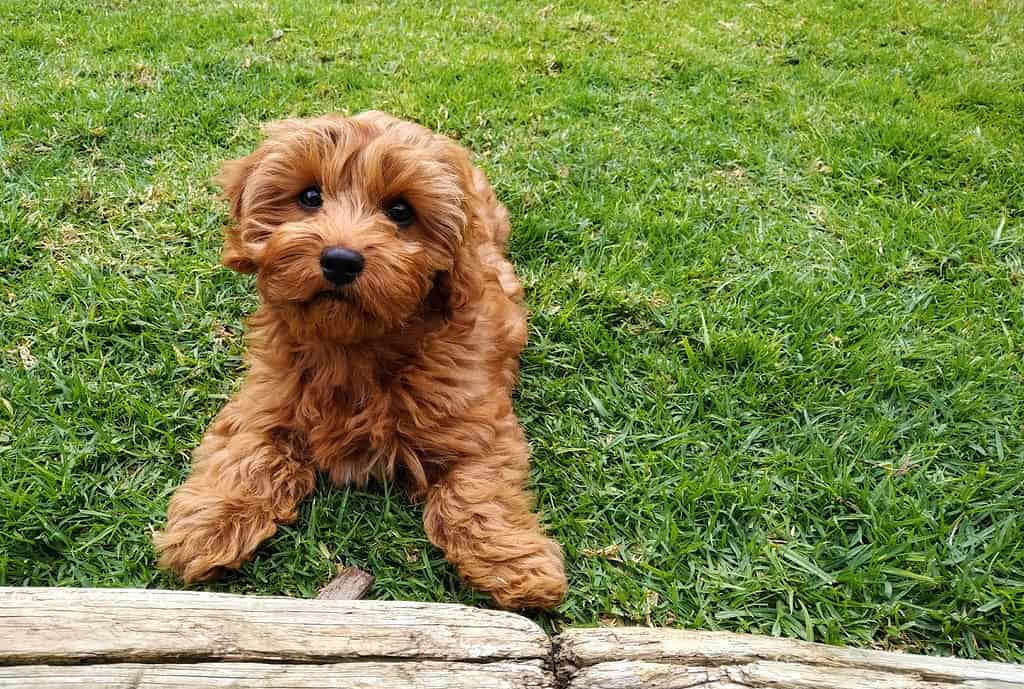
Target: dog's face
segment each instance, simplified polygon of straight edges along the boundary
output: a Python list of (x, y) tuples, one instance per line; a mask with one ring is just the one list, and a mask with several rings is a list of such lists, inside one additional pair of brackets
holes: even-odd
[(251, 155), (224, 164), (219, 180), (230, 202), (234, 223), (226, 233), (223, 264), (241, 272), (256, 272), (260, 298), (301, 338), (351, 342), (379, 336), (402, 326), (417, 314), (442, 281), (446, 292), (468, 267), (460, 265), (470, 259), (471, 167), (466, 153), (451, 141), (424, 128), (375, 111), (348, 118), (330, 116), (304, 120), (286, 120), (266, 127), (266, 141)]

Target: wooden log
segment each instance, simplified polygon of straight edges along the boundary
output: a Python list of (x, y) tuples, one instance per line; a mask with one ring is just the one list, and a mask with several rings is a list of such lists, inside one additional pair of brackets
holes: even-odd
[(685, 666), (637, 661), (609, 661), (578, 669), (572, 672), (568, 687), (584, 687), (598, 689), (688, 689), (692, 687), (705, 687), (712, 686), (712, 682), (719, 682), (725, 679), (725, 675), (714, 668), (694, 666)]
[(1024, 689), (1024, 666), (824, 646), (784, 639), (722, 633), (648, 629), (592, 629), (567, 631), (556, 639), (556, 652), (541, 629), (525, 618), (508, 613), (437, 604), (273, 598), (190, 592), (95, 589), (0, 588), (0, 688), (48, 689), (79, 687), (154, 689), (228, 688), (304, 689), (315, 687), (441, 689), (649, 689)]
[(192, 664), (108, 664), (73, 666), (24, 665), (0, 668), (0, 688), (9, 689), (198, 689), (408, 689), (552, 689), (550, 678), (538, 661), (485, 663), (481, 664), (426, 661), (403, 662), (352, 662), (337, 664), (301, 665), (217, 662)]
[(612, 661), (580, 669), (566, 685), (569, 689), (672, 689), (741, 687), (747, 689), (1013, 689), (1022, 685), (997, 680), (931, 681), (921, 675), (860, 668), (835, 668), (811, 665), (762, 661), (741, 665), (702, 667), (640, 661)]
[(734, 687), (787, 689), (1024, 689), (1024, 667), (1010, 664), (835, 647), (780, 638), (713, 632), (636, 628), (568, 630), (556, 639), (555, 665), (561, 684), (569, 689), (679, 689), (686, 687)]
[(4, 588), (0, 588), (0, 665), (33, 664), (106, 663), (188, 661), (274, 661), (323, 663), (373, 658), (473, 662), (548, 659), (551, 641), (535, 623), (515, 614), (460, 606), (401, 602), (313, 600), (175, 591), (116, 589)]

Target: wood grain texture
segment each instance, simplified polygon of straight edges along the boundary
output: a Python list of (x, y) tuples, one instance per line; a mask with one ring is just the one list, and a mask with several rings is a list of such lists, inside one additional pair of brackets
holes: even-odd
[(4, 588), (0, 588), (0, 665), (135, 662), (178, 660), (325, 662), (378, 658), (413, 660), (475, 661), (542, 659), (549, 657), (550, 641), (541, 629), (528, 619), (509, 613), (450, 605), (397, 602), (313, 600), (175, 591), (116, 589)]
[(713, 689), (1007, 689), (1018, 689), (1022, 684), (994, 680), (932, 681), (916, 673), (906, 673), (860, 668), (836, 668), (813, 665), (760, 661), (748, 664), (700, 667), (641, 661), (611, 661), (583, 668), (577, 671), (568, 682), (567, 689)]
[(584, 687), (595, 689), (688, 689), (692, 687), (707, 687), (713, 682), (722, 680), (725, 676), (715, 668), (691, 666), (693, 667), (638, 661), (608, 661), (580, 669), (572, 675), (568, 688)]
[(713, 632), (636, 628), (580, 629), (567, 631), (557, 638), (556, 669), (561, 681), (572, 689), (676, 689), (693, 686), (708, 687), (742, 686), (755, 688), (790, 689), (943, 689), (955, 687), (977, 689), (1024, 689), (1024, 667), (1008, 664), (835, 647), (778, 638)]
[(337, 664), (305, 665), (218, 662), (193, 664), (107, 664), (76, 666), (48, 666), (26, 665), (0, 668), (0, 688), (19, 689), (189, 689), (426, 689), (551, 689), (551, 684), (539, 661), (501, 662), (479, 664), (425, 661), (402, 662), (350, 662)]
[(307, 600), (192, 592), (106, 589), (0, 588), (0, 688), (50, 689), (80, 687), (110, 687), (114, 689), (180, 689), (204, 687), (242, 689), (306, 689), (310, 687), (364, 689), (632, 689), (1024, 689), (1024, 666), (834, 647), (770, 637), (648, 628), (580, 629), (565, 632), (552, 643), (536, 624), (518, 615), (454, 605), (367, 601)]

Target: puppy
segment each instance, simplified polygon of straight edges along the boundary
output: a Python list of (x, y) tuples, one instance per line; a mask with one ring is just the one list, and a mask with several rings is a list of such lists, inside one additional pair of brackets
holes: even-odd
[(240, 390), (215, 419), (195, 452), (191, 475), (170, 500), (166, 529), (153, 537), (163, 565), (190, 582), (207, 580), (226, 568), (238, 568), (281, 523), (295, 520), (297, 504), (314, 488), (316, 472), (325, 472), (335, 484), (363, 486), (372, 480), (401, 482), (423, 505), (426, 534), (467, 581), (506, 608), (553, 608), (567, 589), (560, 547), (542, 532), (527, 489), (528, 448), (510, 400), (527, 331), (522, 288), (503, 252), (509, 232), (508, 216), (482, 172), (473, 167), (466, 152), (449, 139), (383, 113), (369, 112), (350, 118), (336, 116), (285, 120), (266, 127), (267, 138), (253, 154), (224, 164), (218, 179), (230, 204), (232, 222), (226, 231), (222, 260), (231, 270), (255, 274), (261, 305), (248, 321), (248, 372)]

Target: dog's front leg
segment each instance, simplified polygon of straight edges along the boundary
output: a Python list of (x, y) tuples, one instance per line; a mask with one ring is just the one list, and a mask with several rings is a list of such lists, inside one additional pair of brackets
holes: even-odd
[(295, 519), (297, 505), (315, 486), (315, 471), (284, 435), (256, 426), (253, 412), (238, 400), (246, 393), (244, 387), (239, 396), (224, 409), (212, 425), (195, 453), (192, 473), (170, 500), (166, 530), (154, 535), (154, 543), (160, 555), (160, 565), (177, 573), (187, 582), (206, 580), (217, 575), (222, 568), (236, 568), (249, 558), (260, 543), (275, 533), (278, 523)]
[(532, 509), (532, 497), (525, 488), (528, 472), (528, 447), (514, 416), (510, 412), (497, 425), (495, 440), (488, 449), (477, 456), (466, 456), (463, 444), (451, 454), (458, 458), (428, 491), (424, 508), (424, 522), (429, 539), (440, 549), (468, 583), (490, 594), (499, 605), (506, 608), (553, 608), (563, 599), (567, 586), (560, 546), (544, 534)]

